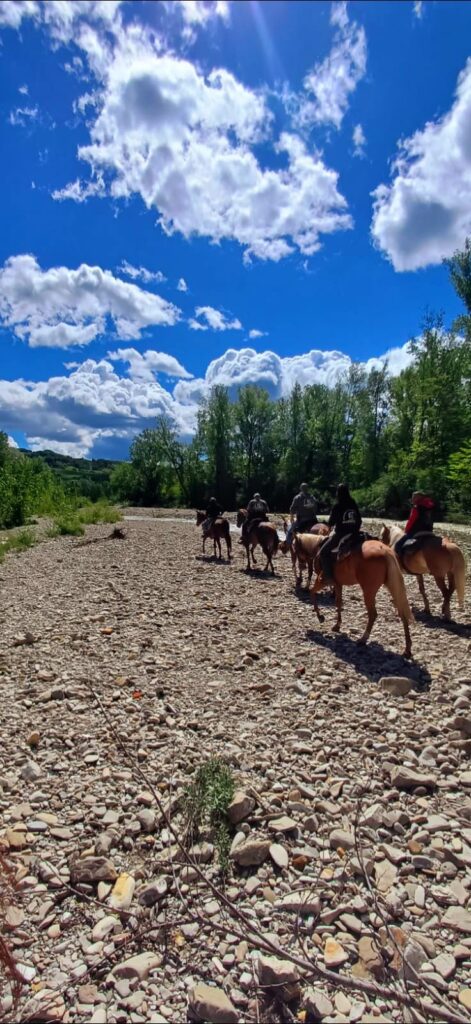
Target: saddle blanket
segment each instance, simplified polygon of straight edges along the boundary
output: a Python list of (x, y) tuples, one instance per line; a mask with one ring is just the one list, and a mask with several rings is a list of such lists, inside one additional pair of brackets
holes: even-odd
[[(417, 553), (423, 549), (425, 542), (437, 548), (442, 545), (442, 537), (430, 532), (422, 531), (409, 538), (401, 544), (402, 538), (394, 545), (394, 549), (399, 558), (408, 555), (412, 555)], [(400, 545), (399, 550), (397, 550), (398, 544)]]

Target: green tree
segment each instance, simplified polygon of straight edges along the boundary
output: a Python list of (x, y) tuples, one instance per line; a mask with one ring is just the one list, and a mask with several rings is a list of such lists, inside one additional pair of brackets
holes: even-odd
[(234, 439), (234, 461), (244, 494), (249, 496), (255, 487), (264, 490), (271, 481), (273, 456), (271, 445), (271, 429), (275, 414), (275, 406), (264, 389), (251, 385), (240, 389), (238, 398), (233, 407)]
[(211, 393), (198, 414), (198, 426), (196, 443), (206, 463), (206, 475), (207, 487), (227, 509), (233, 508), (235, 499), (235, 484), (233, 468), (233, 417), (228, 391), (225, 387), (219, 385), (212, 388)]

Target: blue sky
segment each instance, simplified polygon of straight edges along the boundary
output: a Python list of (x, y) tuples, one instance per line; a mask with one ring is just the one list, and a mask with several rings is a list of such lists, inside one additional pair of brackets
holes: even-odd
[(274, 396), (287, 394), (296, 381), (333, 383), (354, 359), (373, 365), (389, 352), (392, 373), (407, 365), (407, 339), (419, 333), (426, 310), (443, 311), (448, 323), (460, 309), (440, 260), (462, 245), (471, 228), (471, 6), (468, 2), (336, 3), (257, 0), (156, 0), (152, 2), (0, 0), (0, 118), (2, 231), (0, 235), (0, 427), (21, 444), (75, 455), (125, 457), (133, 436), (165, 412), (185, 437), (192, 436), (198, 404), (213, 384), (260, 383)]

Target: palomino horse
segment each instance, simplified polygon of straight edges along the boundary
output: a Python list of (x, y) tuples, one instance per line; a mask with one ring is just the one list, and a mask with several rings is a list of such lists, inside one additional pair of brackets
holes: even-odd
[[(253, 564), (257, 564), (254, 554), (254, 549), (259, 543), (267, 560), (264, 569), (265, 572), (270, 565), (273, 576), (275, 573), (272, 558), (276, 553), (278, 549), (279, 543), (278, 533), (276, 527), (273, 523), (256, 520), (250, 529), (244, 543), (247, 556), (247, 571), (251, 570), (250, 557), (251, 554)], [(242, 508), (237, 512), (237, 526), (241, 526), (245, 521), (247, 517), (247, 510)]]
[[(409, 554), (405, 551), (398, 556), (399, 563), (405, 573), (416, 575), (426, 614), (431, 615), (429, 602), (424, 587), (423, 574), (432, 574), (443, 597), (442, 614), (446, 620), (450, 620), (450, 601), (455, 589), (457, 594), (459, 609), (463, 610), (465, 594), (465, 561), (461, 549), (448, 538), (441, 538), (441, 543), (437, 544), (438, 536), (432, 534), (430, 539), (422, 537), (420, 550)], [(396, 525), (389, 527), (383, 524), (380, 537), (383, 542), (393, 548), (397, 541), (404, 536), (404, 531)]]
[[(289, 545), (286, 539), (281, 542), (280, 549), (285, 555), (290, 550), (293, 571), (296, 583), (296, 588), (302, 586), (302, 580), (303, 570), (307, 567), (308, 573), (308, 577), (306, 589), (310, 587), (313, 571), (314, 558), (317, 551), (317, 545), (312, 546), (311, 541), (313, 537), (327, 537), (329, 533), (329, 527), (323, 523), (318, 523), (312, 527), (308, 533), (294, 533), (292, 539), (291, 545)], [(286, 535), (288, 527), (285, 519), (282, 524)]]
[[(230, 526), (228, 520), (218, 516), (213, 522), (208, 533), (203, 534), (203, 555), (205, 552), (205, 544), (208, 537), (213, 540), (214, 556), (216, 556), (216, 546), (218, 549), (218, 558), (222, 559), (221, 538), (225, 540), (227, 551), (227, 555), (229, 562), (231, 558), (232, 543), (230, 533)], [(205, 511), (197, 510), (196, 515), (196, 524), (201, 525), (207, 517)]]
[[(364, 542), (339, 562), (334, 563), (333, 574), (336, 602), (337, 618), (332, 630), (338, 632), (341, 626), (342, 594), (343, 586), (359, 585), (362, 589), (364, 602), (368, 613), (367, 627), (359, 642), (366, 645), (377, 616), (375, 599), (378, 590), (384, 585), (388, 588), (403, 625), (406, 644), (403, 656), (411, 658), (411, 638), (409, 624), (414, 619), (408, 602), (404, 581), (396, 557), (389, 547), (377, 540), (370, 540)], [(318, 575), (310, 592), (319, 622), (325, 621), (318, 608), (317, 594), (325, 585), (322, 576)], [(312, 538), (319, 548), (324, 538)], [(319, 558), (315, 557), (315, 571), (319, 573)]]

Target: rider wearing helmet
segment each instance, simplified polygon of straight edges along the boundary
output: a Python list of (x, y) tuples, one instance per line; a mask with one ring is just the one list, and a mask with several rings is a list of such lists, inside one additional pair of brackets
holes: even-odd
[(301, 483), (299, 492), (293, 499), (290, 509), (290, 517), (291, 521), (286, 536), (286, 541), (290, 546), (293, 533), (302, 532), (309, 532), (312, 526), (317, 523), (317, 500), (309, 491), (308, 483)]

